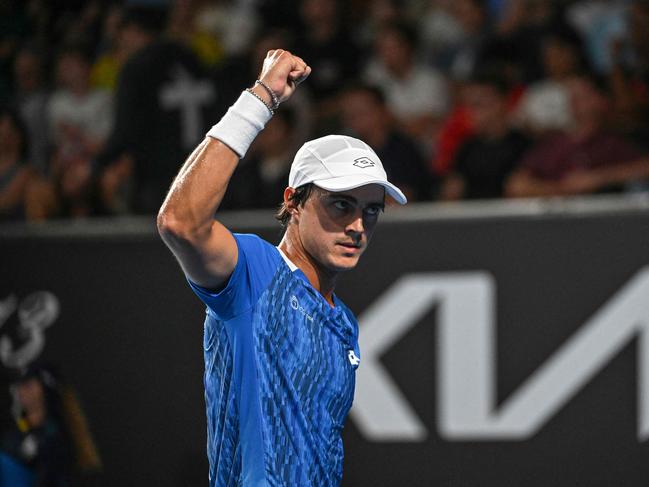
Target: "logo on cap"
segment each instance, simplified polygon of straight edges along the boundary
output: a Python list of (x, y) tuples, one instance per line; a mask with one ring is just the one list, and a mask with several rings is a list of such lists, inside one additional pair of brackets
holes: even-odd
[(365, 168), (375, 166), (375, 162), (373, 161), (367, 157), (362, 157), (355, 159), (355, 162), (352, 164), (360, 168)]

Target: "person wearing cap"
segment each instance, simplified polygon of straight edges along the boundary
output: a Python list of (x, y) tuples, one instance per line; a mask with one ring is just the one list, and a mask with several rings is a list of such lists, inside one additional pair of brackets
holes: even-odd
[(351, 137), (332, 135), (307, 142), (296, 154), (277, 217), (287, 230), (277, 247), (254, 235), (232, 233), (214, 217), (235, 167), (280, 103), (288, 99), (312, 70), (301, 58), (281, 49), (269, 51), (255, 86), (246, 90), (189, 157), (178, 174), (158, 214), (158, 231), (178, 260), (194, 293), (208, 306), (204, 328), (205, 390), (208, 425), (209, 478), (211, 486), (333, 486), (341, 483), (343, 456), (341, 431), (353, 399), (356, 369), (360, 362), (358, 326), (353, 314), (333, 292), (339, 273), (354, 268), (370, 240), (387, 196), (404, 205), (407, 201), (402, 192), (388, 181), (380, 160), (366, 143)]

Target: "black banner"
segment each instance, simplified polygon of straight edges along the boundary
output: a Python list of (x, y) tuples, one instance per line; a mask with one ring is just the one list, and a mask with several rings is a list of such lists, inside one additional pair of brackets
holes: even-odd
[[(649, 210), (586, 211), (509, 211), (454, 217), (435, 205), (402, 211), (382, 222), (358, 268), (341, 278), (337, 294), (358, 314), (361, 325), (361, 360), (354, 408), (345, 432), (344, 486), (640, 486), (649, 483), (649, 254)], [(176, 262), (148, 221), (129, 230), (107, 228), (110, 223), (32, 230), (0, 227), (0, 310), (18, 306), (30, 296), (51, 304), (52, 323), (37, 325), (22, 322), (16, 311), (3, 319), (0, 335), (10, 348), (0, 354), (4, 362), (19, 362), (33, 352), (60, 365), (67, 379), (77, 387), (106, 468), (101, 485), (206, 486), (205, 425), (202, 379), (202, 325), (205, 309), (190, 291)], [(281, 236), (278, 227), (248, 225), (246, 215), (230, 215), (234, 228), (257, 233), (276, 243)], [(44, 337), (42, 352), (26, 349)]]

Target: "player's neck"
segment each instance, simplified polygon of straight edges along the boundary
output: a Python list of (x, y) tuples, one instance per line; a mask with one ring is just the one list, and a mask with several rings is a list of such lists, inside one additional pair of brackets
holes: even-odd
[(338, 273), (326, 270), (321, 266), (304, 250), (303, 246), (295, 243), (290, 237), (287, 232), (278, 247), (290, 261), (302, 271), (313, 288), (319, 292), (331, 306), (335, 305), (333, 301), (333, 294)]

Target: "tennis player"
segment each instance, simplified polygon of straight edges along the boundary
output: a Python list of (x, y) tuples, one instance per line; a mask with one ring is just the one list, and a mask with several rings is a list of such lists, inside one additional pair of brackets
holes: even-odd
[(287, 227), (283, 239), (277, 247), (252, 234), (233, 234), (214, 217), (238, 162), (280, 103), (288, 99), (311, 70), (301, 58), (281, 49), (268, 52), (258, 82), (246, 90), (190, 156), (176, 178), (158, 215), (158, 229), (182, 267), (193, 290), (208, 307), (204, 330), (205, 390), (208, 425), (208, 448), (210, 486), (338, 486), (342, 477), (343, 453), (341, 431), (354, 397), (355, 371), (359, 364), (358, 329), (353, 313), (333, 294), (338, 274), (354, 268), (370, 240), (387, 196), (404, 205), (406, 199), (399, 189), (388, 182), (380, 161), (370, 147), (355, 138), (333, 135), (307, 142), (296, 154), (277, 218)]

